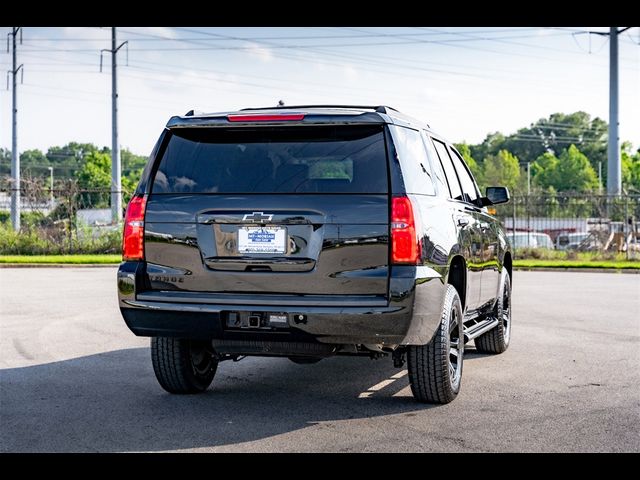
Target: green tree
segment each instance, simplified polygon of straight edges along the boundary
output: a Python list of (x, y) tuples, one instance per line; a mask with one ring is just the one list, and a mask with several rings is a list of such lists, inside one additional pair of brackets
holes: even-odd
[(123, 189), (129, 193), (133, 191), (140, 179), (143, 170), (148, 160), (148, 157), (134, 154), (127, 149), (121, 149), (122, 173), (122, 177)]
[(505, 142), (505, 136), (499, 132), (495, 132), (487, 135), (485, 139), (481, 144), (469, 146), (471, 157), (479, 159), (484, 159), (488, 156), (497, 154), (503, 147)]
[(607, 168), (607, 122), (597, 117), (593, 118), (586, 112), (578, 111), (571, 114), (553, 113), (547, 118), (541, 118), (527, 127), (518, 129), (516, 133), (506, 136), (499, 132), (489, 133), (481, 144), (469, 146), (471, 156), (478, 160), (486, 158), (491, 155), (496, 155), (501, 150), (507, 150), (517, 157), (523, 166), (538, 159), (542, 155), (547, 152), (558, 156), (571, 145), (576, 145), (588, 159), (595, 172), (601, 162), (604, 175)]
[(519, 129), (516, 134), (506, 137), (503, 147), (514, 153), (524, 163), (533, 161), (546, 152), (551, 152), (558, 155), (572, 144), (577, 146), (589, 159), (593, 168), (597, 169), (600, 161), (606, 169), (607, 123), (598, 117), (592, 119), (588, 113), (580, 111), (569, 114), (557, 113), (552, 114), (546, 119), (540, 119), (526, 128)]
[(640, 149), (634, 154), (632, 154), (632, 147), (630, 142), (624, 142), (622, 146), (621, 158), (622, 180), (622, 186), (624, 190), (630, 193), (640, 193)]
[(538, 185), (546, 189), (552, 188), (557, 191), (569, 192), (567, 191), (581, 192), (594, 191), (599, 188), (599, 184), (596, 173), (586, 156), (574, 145), (572, 145), (563, 151), (559, 157), (547, 152), (538, 157), (532, 165), (532, 171), (533, 181)]
[(26, 150), (20, 154), (20, 161), (21, 173), (34, 177), (49, 177), (49, 171), (47, 167), (51, 164), (43, 152), (37, 149), (33, 149), (31, 150)]
[(557, 183), (557, 172), (559, 160), (553, 153), (545, 152), (536, 159), (531, 165), (531, 171), (532, 183), (546, 189), (553, 188), (555, 191), (555, 186)]
[(54, 146), (49, 148), (46, 154), (46, 156), (58, 177), (71, 178), (76, 176), (77, 171), (82, 168), (88, 155), (94, 152), (108, 153), (109, 150), (105, 147), (99, 149), (95, 144), (87, 143), (70, 142), (62, 146)]
[(483, 162), (483, 179), (486, 186), (507, 186), (512, 193), (520, 190), (521, 184), (521, 171), (518, 158), (508, 151), (503, 149), (496, 154), (487, 156)]
[(598, 190), (599, 185), (597, 175), (590, 163), (588, 159), (573, 143), (570, 147), (563, 151), (560, 156), (557, 171), (557, 181), (555, 188), (560, 191), (576, 191), (581, 192)]
[(11, 171), (11, 151), (8, 149), (0, 148), (0, 175), (5, 176), (9, 176)]
[(111, 183), (111, 159), (109, 154), (96, 151), (92, 151), (86, 156), (84, 165), (76, 172), (76, 178), (78, 182), (78, 187), (82, 190), (92, 190), (92, 192), (86, 192), (80, 195), (80, 208), (104, 208), (109, 206), (109, 194), (107, 193), (110, 189)]

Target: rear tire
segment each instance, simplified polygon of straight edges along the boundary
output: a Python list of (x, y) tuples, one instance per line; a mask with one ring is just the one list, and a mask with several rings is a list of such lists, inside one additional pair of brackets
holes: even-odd
[(426, 345), (414, 346), (409, 346), (407, 360), (410, 386), (415, 399), (420, 402), (446, 404), (455, 399), (460, 389), (464, 349), (463, 324), (463, 316), (461, 303), (457, 290), (451, 285), (447, 285), (447, 289), (439, 328), (430, 342)]
[(151, 342), (151, 352), (153, 368), (157, 379), (160, 384), (167, 392), (175, 394), (186, 394), (201, 393), (209, 387), (216, 373), (218, 362), (214, 355), (213, 349), (210, 342), (166, 337), (152, 337)]
[(511, 335), (511, 289), (510, 276), (506, 271), (501, 291), (496, 303), (495, 314), (499, 321), (497, 326), (475, 339), (475, 344), (477, 352), (498, 354), (503, 352), (508, 348)]
[(313, 364), (317, 363), (322, 360), (322, 357), (317, 357), (295, 356), (291, 356), (287, 358), (294, 363), (299, 364)]

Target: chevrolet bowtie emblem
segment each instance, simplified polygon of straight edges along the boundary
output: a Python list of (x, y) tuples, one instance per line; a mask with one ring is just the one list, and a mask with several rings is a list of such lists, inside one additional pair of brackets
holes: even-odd
[(262, 223), (267, 222), (272, 220), (273, 216), (273, 214), (265, 214), (262, 212), (254, 212), (251, 214), (245, 214), (243, 218), (243, 221), (250, 221), (254, 223)]

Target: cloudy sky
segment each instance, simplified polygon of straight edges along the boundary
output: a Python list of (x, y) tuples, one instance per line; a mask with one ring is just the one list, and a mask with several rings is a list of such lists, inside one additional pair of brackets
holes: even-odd
[[(608, 37), (588, 34), (583, 30), (608, 31), (597, 27), (546, 28), (520, 27), (422, 27), (190, 28), (118, 28), (118, 42), (129, 41), (119, 54), (120, 145), (140, 154), (148, 154), (169, 117), (192, 109), (216, 112), (255, 106), (272, 106), (282, 99), (287, 104), (333, 104), (388, 105), (423, 120), (452, 141), (480, 142), (491, 131), (512, 132), (554, 112), (584, 111), (608, 119)], [(111, 28), (23, 28), (23, 44), (18, 46), (18, 63), (24, 64), (24, 84), (19, 86), (19, 150), (62, 145), (70, 141), (90, 142), (100, 145), (111, 145), (111, 97), (110, 54), (105, 55), (103, 74), (99, 70), (101, 49), (110, 48)], [(640, 148), (640, 28), (633, 28), (620, 36), (620, 108), (621, 138)], [(11, 91), (0, 90), (0, 147), (11, 147)], [(0, 53), (0, 68), (11, 69), (11, 54)], [(11, 28), (3, 27), (0, 31), (4, 39)]]

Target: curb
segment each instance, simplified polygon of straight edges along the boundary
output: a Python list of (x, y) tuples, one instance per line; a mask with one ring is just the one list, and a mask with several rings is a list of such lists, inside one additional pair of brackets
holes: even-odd
[(629, 268), (625, 269), (607, 268), (593, 268), (585, 267), (581, 268), (571, 267), (518, 267), (514, 266), (513, 269), (517, 271), (531, 271), (554, 272), (574, 272), (597, 273), (610, 273), (633, 274), (640, 274), (640, 269)]
[[(626, 269), (604, 268), (590, 268), (586, 267), (582, 268), (564, 267), (513, 267), (517, 271), (532, 271), (555, 272), (574, 272), (597, 273), (610, 273), (633, 274), (640, 274), (640, 269)], [(45, 263), (0, 263), (0, 269), (5, 268), (116, 268), (120, 263), (106, 264), (67, 264)]]
[(111, 268), (118, 267), (120, 263), (106, 264), (68, 264), (46, 263), (0, 263), (0, 269), (3, 268)]

